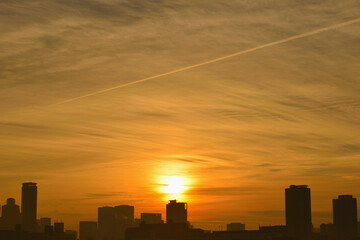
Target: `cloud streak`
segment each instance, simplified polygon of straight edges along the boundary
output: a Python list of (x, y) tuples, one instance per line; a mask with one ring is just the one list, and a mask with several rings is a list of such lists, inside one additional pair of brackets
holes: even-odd
[(360, 22), (360, 17), (352, 20), (330, 26), (323, 28), (289, 37), (287, 38), (269, 43), (252, 48), (227, 55), (207, 61), (200, 63), (181, 68), (164, 73), (155, 75), (153, 76), (134, 81), (101, 90), (90, 93), (73, 98), (68, 99), (51, 105), (49, 106), (55, 106), (60, 105), (78, 100), (107, 92), (126, 87), (167, 76), (181, 72), (186, 71), (197, 68), (207, 65), (215, 63), (242, 55), (254, 52), (255, 51), (274, 46), (292, 41), (303, 38), (308, 37), (328, 31), (343, 27)]

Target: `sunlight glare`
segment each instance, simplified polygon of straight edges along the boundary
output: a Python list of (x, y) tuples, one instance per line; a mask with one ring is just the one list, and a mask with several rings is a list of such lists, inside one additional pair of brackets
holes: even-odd
[(183, 193), (186, 189), (187, 188), (186, 186), (185, 179), (181, 177), (173, 176), (166, 178), (164, 184), (163, 192), (165, 193), (172, 194), (176, 194)]

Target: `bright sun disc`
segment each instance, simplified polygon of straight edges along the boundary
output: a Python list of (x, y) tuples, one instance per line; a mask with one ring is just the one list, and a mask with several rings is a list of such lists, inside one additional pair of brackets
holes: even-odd
[(172, 176), (174, 177), (169, 177), (165, 179), (165, 181), (163, 191), (166, 193), (172, 194), (176, 194), (184, 192), (186, 189), (185, 182), (184, 178)]

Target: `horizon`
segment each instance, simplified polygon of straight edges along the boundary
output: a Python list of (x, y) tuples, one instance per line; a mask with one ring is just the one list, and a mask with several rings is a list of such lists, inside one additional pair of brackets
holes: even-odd
[[(250, 229), (245, 218), (244, 217), (241, 221), (237, 220), (242, 218), (240, 217), (231, 221), (215, 221), (201, 222), (191, 221), (191, 202), (190, 205), (190, 209), (188, 212), (189, 219), (188, 220), (190, 224), (196, 228), (201, 228), (205, 230), (218, 231), (226, 229), (226, 225), (232, 223), (240, 223), (245, 224), (246, 230), (258, 230), (260, 226), (286, 226), (285, 221), (285, 205), (284, 203), (283, 215), (283, 223), (258, 224), (257, 228), (250, 225)], [(39, 212), (37, 215), (37, 219), (44, 218), (51, 218), (51, 223), (60, 222), (65, 224), (65, 230), (79, 230), (79, 223), (85, 221), (91, 221), (98, 222), (98, 209), (104, 207), (114, 207), (122, 205), (133, 206), (135, 211), (134, 219), (140, 219), (140, 215), (143, 213), (161, 213), (161, 219), (166, 222), (165, 219), (166, 215), (165, 210), (165, 204), (163, 204), (163, 209), (155, 211), (146, 211), (138, 210), (136, 205), (129, 203), (118, 203), (114, 202), (113, 204), (107, 204), (100, 206), (95, 207), (96, 215), (86, 219), (81, 219), (80, 217), (72, 216), (78, 219), (78, 224), (76, 228), (69, 228), (66, 223), (66, 222), (61, 219), (54, 218), (53, 216), (39, 216)], [(178, 183), (172, 184), (170, 183), (163, 186), (162, 192), (169, 197), (175, 197), (167, 200), (166, 204), (173, 200), (177, 201), (178, 196), (184, 199), (184, 194), (186, 197), (186, 189), (181, 189), (178, 187)], [(333, 222), (332, 209), (330, 210), (331, 217), (328, 221), (322, 222), (316, 225), (312, 223), (313, 229), (319, 229), (320, 224), (327, 224)], [(284, 193), (284, 201), (285, 203), (285, 190), (289, 189), (293, 186), (301, 187), (305, 187), (311, 189), (308, 185), (293, 185), (293, 184), (283, 189)], [(328, 200), (331, 202), (341, 196), (348, 196), (355, 197), (351, 194), (342, 194)], [(20, 201), (14, 198), (17, 205), (21, 207)], [(39, 191), (39, 187), (36, 182), (31, 181), (26, 183), (32, 183), (36, 184)], [(179, 202), (186, 202), (188, 206), (190, 202), (182, 201), (178, 201)], [(313, 209), (311, 209), (312, 219), (313, 217)], [(171, 186), (173, 188), (171, 191)], [(311, 203), (313, 200), (311, 198)], [(38, 200), (39, 203), (39, 197)], [(360, 218), (359, 221), (360, 224)]]

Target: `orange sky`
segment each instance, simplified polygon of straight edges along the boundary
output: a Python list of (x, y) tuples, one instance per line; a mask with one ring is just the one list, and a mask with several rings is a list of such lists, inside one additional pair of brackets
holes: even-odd
[(187, 191), (179, 196), (180, 200), (189, 202), (189, 220), (197, 226), (215, 229), (220, 225), (232, 221), (244, 222), (250, 230), (260, 225), (284, 224), (284, 188), (291, 184), (308, 184), (312, 191), (313, 222), (317, 227), (320, 223), (332, 221), (331, 200), (341, 194), (351, 194), (360, 198), (360, 124), (360, 24), (356, 23), (310, 36), (263, 49), (222, 61), (58, 105), (54, 104), (105, 89), (206, 61), (325, 27), (359, 18), (360, 2), (356, 0), (315, 0), (297, 1), (237, 0), (226, 2), (218, 0), (166, 1), (115, 0), (13, 1), (0, 1), (0, 132), (0, 204), (4, 204), (7, 197), (15, 197), (20, 204), (21, 182), (37, 181), (39, 189), (38, 215), (64, 221), (67, 229), (76, 229), (79, 220), (95, 220), (98, 206), (128, 204), (134, 205), (137, 216), (142, 212), (164, 212), (166, 201), (174, 197), (159, 191), (168, 176), (178, 176), (186, 180)]

